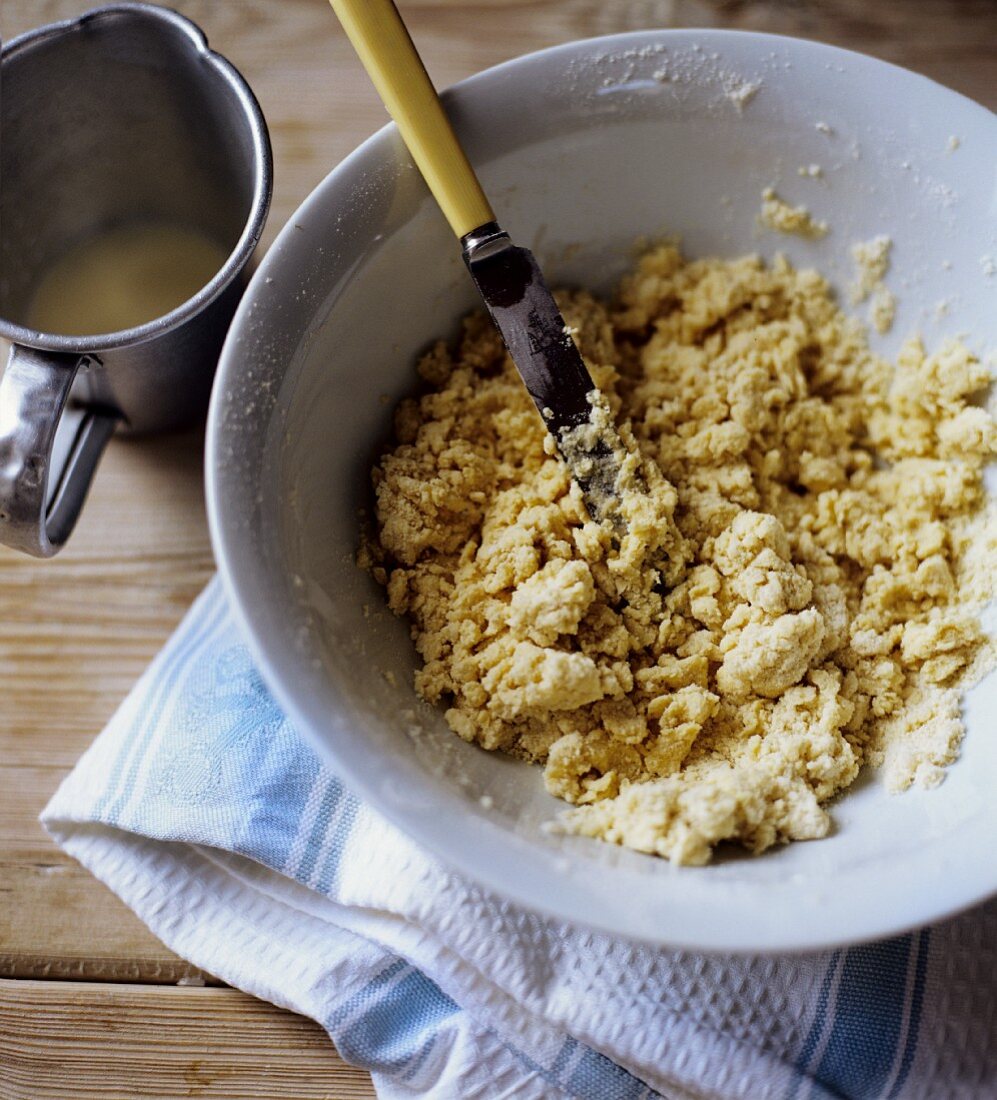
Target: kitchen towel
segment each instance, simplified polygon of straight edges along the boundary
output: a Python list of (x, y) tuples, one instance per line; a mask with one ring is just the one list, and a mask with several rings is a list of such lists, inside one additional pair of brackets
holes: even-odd
[(174, 952), (240, 989), (319, 1020), (344, 1058), (371, 1071), (380, 1098), (503, 1098), (815, 1100), (983, 1100), (997, 1096), (997, 903), (992, 902), (941, 924), (876, 944), (801, 956), (718, 956), (644, 948), (525, 912), (451, 872), (348, 791), (283, 717), (257, 673), (216, 578), (46, 808), (42, 820), (57, 842), (118, 894)]

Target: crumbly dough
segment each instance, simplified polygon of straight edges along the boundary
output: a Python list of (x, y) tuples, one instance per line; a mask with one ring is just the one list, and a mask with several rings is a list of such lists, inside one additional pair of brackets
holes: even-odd
[(896, 301), (894, 296), (885, 285), (884, 280), (890, 266), (891, 238), (883, 234), (866, 241), (857, 242), (852, 246), (851, 253), (856, 266), (856, 277), (850, 289), (851, 304), (859, 304), (870, 299), (869, 320), (881, 335), (891, 328), (895, 317)]
[(983, 514), (982, 468), (995, 448), (995, 423), (971, 399), (988, 384), (988, 372), (960, 342), (947, 342), (930, 355), (916, 338), (906, 343), (895, 368), (868, 351), (862, 327), (838, 310), (820, 274), (754, 258), (685, 262), (675, 246), (648, 252), (608, 306), (582, 292), (561, 297), (564, 314), (621, 434), (621, 525), (591, 519), (490, 322), (469, 316), (455, 349), (439, 342), (418, 364), (425, 391), (396, 409), (396, 441), (374, 469), (377, 527), (361, 550), (361, 560), (386, 587), (391, 610), (408, 618), (423, 664), (415, 683), (423, 698), (445, 705), (448, 724), (463, 739), (543, 765), (547, 790), (572, 804), (562, 827), (690, 864), (705, 864), (720, 841), (737, 841), (756, 853), (778, 842), (824, 836), (830, 825), (825, 803), (852, 782), (863, 762), (882, 763), (890, 789), (938, 782), (962, 738), (958, 686), (993, 653), (974, 613), (991, 592), (995, 527)]
[(794, 207), (781, 198), (772, 188), (766, 188), (762, 193), (762, 203), (759, 220), (766, 228), (782, 233), (791, 234), (813, 239), (820, 239), (829, 232), (829, 225), (824, 221), (814, 219), (808, 209), (802, 205)]

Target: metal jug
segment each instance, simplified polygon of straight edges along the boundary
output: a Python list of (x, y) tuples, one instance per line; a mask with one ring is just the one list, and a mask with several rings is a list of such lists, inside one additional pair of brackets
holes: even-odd
[[(201, 29), (167, 8), (124, 2), (93, 10), (80, 18), (39, 28), (11, 41), (0, 53), (0, 334), (14, 345), (0, 384), (0, 542), (38, 556), (51, 556), (62, 546), (74, 526), (103, 449), (115, 430), (139, 433), (175, 427), (196, 419), (206, 407), (218, 353), (246, 280), (246, 268), (265, 224), (272, 186), (272, 158), (265, 121), (251, 89), (228, 61), (209, 49)], [(77, 242), (120, 225), (151, 220), (169, 222), (203, 232), (228, 250), (228, 259), (200, 291), (169, 313), (136, 327), (99, 335), (61, 335), (37, 331), (26, 322), (31, 294), (47, 268)]]

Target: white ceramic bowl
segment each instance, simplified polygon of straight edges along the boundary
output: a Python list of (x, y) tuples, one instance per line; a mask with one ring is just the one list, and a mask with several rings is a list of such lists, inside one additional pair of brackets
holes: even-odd
[[(539, 770), (461, 743), (411, 689), (415, 657), (406, 625), (385, 611), (382, 591), (354, 565), (359, 509), (368, 503), (370, 464), (389, 433), (391, 407), (413, 386), (414, 356), (476, 303), (455, 243), (392, 127), (388, 126), (334, 170), (293, 216), (255, 275), (226, 343), (212, 403), (208, 452), (209, 507), (215, 549), (228, 592), (267, 681), (285, 710), (352, 788), (450, 865), (529, 908), (626, 936), (668, 945), (750, 951), (805, 949), (882, 936), (949, 914), (996, 891), (996, 684), (985, 684), (970, 695), (965, 750), (940, 789), (890, 797), (869, 774), (833, 806), (833, 836), (692, 870), (586, 839), (545, 836), (539, 827), (563, 806), (544, 793)], [(537, 253), (552, 283), (607, 289), (632, 261), (635, 238), (679, 232), (690, 255), (787, 252), (797, 264), (818, 265), (842, 289), (852, 277), (850, 244), (886, 232), (895, 242), (889, 283), (900, 298), (895, 329), (872, 343), (888, 354), (913, 327), (929, 340), (964, 331), (978, 350), (997, 344), (996, 118), (986, 109), (919, 76), (869, 58), (802, 40), (717, 31), (658, 31), (578, 42), (516, 60), (466, 80), (444, 99), (505, 227)], [(768, 184), (830, 222), (833, 231), (821, 242), (757, 232), (760, 193)], [(797, 174), (812, 163), (824, 169), (820, 180)]]

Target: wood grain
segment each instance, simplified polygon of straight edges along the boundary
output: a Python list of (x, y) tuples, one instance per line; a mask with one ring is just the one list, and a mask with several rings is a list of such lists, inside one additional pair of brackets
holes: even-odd
[(40, 851), (42, 858), (30, 862), (19, 857), (0, 858), (0, 973), (8, 978), (60, 979), (174, 984), (194, 978), (213, 984), (221, 983), (170, 952), (112, 893), (75, 862), (54, 852), (51, 847)]
[[(36, 822), (40, 809), (169, 635), (212, 571), (201, 480), (202, 432), (115, 443), (110, 446), (82, 520), (68, 548), (53, 562), (38, 562), (0, 550), (0, 975), (142, 983), (146, 985), (0, 982), (0, 1099), (70, 1096), (372, 1096), (363, 1076), (345, 1068), (315, 1026), (229, 990), (171, 988), (192, 969), (162, 946), (112, 894), (54, 847)], [(581, 37), (649, 27), (724, 26), (818, 38), (914, 68), (994, 108), (997, 104), (997, 3), (988, 0), (500, 0), (398, 0), (437, 86), (522, 53)], [(324, 0), (173, 0), (245, 74), (261, 101), (270, 126), (276, 165), (274, 198), (265, 245), (315, 184), (386, 117)], [(1, 0), (0, 34), (5, 40), (32, 26), (77, 15), (98, 0)]]
[[(997, 5), (991, 0), (783, 0), (399, 0), (400, 9), (438, 87), (443, 87), (481, 69), (526, 52), (578, 38), (652, 27), (727, 27), (816, 38), (912, 67), (992, 107), (997, 105), (993, 42), (997, 41)], [(176, 0), (172, 5), (201, 25), (212, 44), (240, 68), (258, 95), (271, 131), (276, 165), (274, 200), (264, 243), (268, 243), (307, 193), (340, 160), (387, 118), (328, 6), (321, 0)], [(6, 38), (32, 26), (79, 13), (92, 5), (84, 0), (5, 0), (0, 11), (0, 33)]]
[(58, 783), (106, 721), (170, 633), (213, 570), (203, 504), (201, 458), (203, 432), (199, 430), (145, 441), (115, 442), (109, 450), (79, 526), (68, 548), (54, 561), (44, 562), (0, 550), (0, 875), (0, 976), (68, 976), (174, 982), (192, 969), (166, 950), (107, 889), (54, 847), (36, 818)]
[(364, 1100), (375, 1095), (368, 1074), (338, 1059), (327, 1036), (317, 1024), (231, 989), (184, 987), (160, 988), (68, 982), (4, 981), (0, 981), (0, 1095), (5, 1100), (75, 1100), (150, 1097), (253, 1100), (280, 1096), (304, 1100)]

